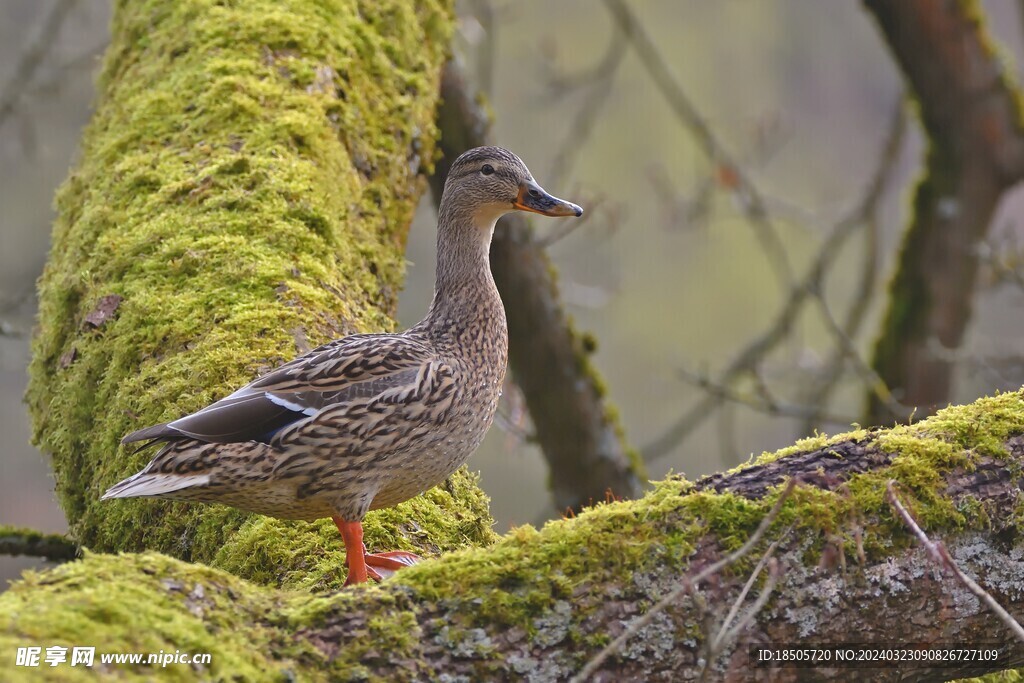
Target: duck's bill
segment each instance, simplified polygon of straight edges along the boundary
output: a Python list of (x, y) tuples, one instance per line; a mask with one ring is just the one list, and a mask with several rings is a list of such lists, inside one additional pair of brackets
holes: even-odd
[(580, 206), (553, 196), (548, 193), (535, 182), (530, 181), (522, 184), (516, 199), (512, 203), (516, 209), (554, 217), (569, 216), (581, 216), (583, 211)]

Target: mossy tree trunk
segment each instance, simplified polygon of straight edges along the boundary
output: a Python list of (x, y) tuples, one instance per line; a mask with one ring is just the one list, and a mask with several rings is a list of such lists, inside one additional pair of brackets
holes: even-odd
[[(453, 19), (449, 1), (265, 0), (232, 4), (213, 0), (153, 0), (118, 2), (92, 120), (84, 135), (80, 163), (60, 192), (52, 249), (40, 286), (40, 314), (27, 395), (38, 445), (52, 455), (58, 493), (74, 535), (83, 545), (101, 551), (154, 549), (188, 560), (202, 561), (257, 580), (331, 587), (343, 578), (331, 524), (288, 525), (224, 508), (139, 500), (98, 502), (104, 488), (140, 468), (153, 452), (134, 453), (118, 446), (122, 434), (190, 412), (310, 347), (348, 333), (390, 329), (403, 273), (405, 236), (435, 150), (437, 92)], [(460, 473), (448, 485), (397, 510), (373, 516), (367, 524), (368, 543), (441, 549), (490, 540), (486, 502), (470, 477)]]
[(911, 217), (890, 288), (888, 306), (871, 364), (907, 412), (896, 416), (874, 392), (868, 395), (867, 424), (884, 424), (906, 419), (914, 408), (919, 418), (949, 403), (954, 364), (949, 355), (959, 348), (971, 317), (980, 249), (1003, 193), (1024, 177), (1024, 126), (1019, 91), (980, 19), (983, 10), (977, 2), (945, 2), (941, 0), (864, 0), (913, 92), (928, 143), (924, 173), (915, 192)]
[[(693, 483), (671, 478), (640, 500), (604, 505), (537, 530), (524, 526), (489, 548), (457, 551), (405, 570), (383, 584), (320, 595), (258, 586), (221, 571), (155, 554), (93, 555), (16, 583), (0, 600), (0, 656), (13, 658), (18, 646), (94, 644), (98, 652), (159, 652), (211, 653), (213, 662), (199, 672), (214, 679), (384, 680), (567, 680), (605, 645), (691, 574), (745, 543), (779, 495), (779, 485), (789, 477), (801, 478), (756, 551), (700, 586), (700, 599), (685, 597), (658, 614), (596, 672), (593, 680), (681, 681), (699, 679), (705, 649), (767, 544), (777, 540), (781, 577), (769, 602), (711, 664), (711, 680), (850, 680), (866, 674), (872, 680), (948, 680), (998, 667), (929, 669), (921, 662), (905, 661), (866, 671), (846, 669), (752, 669), (746, 645), (828, 643), (997, 645), (1005, 656), (1000, 668), (1024, 664), (1024, 646), (960, 584), (933, 565), (885, 502), (886, 483), (893, 478), (905, 504), (933, 539), (943, 539), (962, 569), (986, 587), (1019, 620), (1024, 618), (1024, 505), (1019, 478), (1024, 462), (1024, 390), (945, 411), (911, 427), (809, 439), (737, 471)], [(154, 669), (143, 665), (116, 667), (120, 674), (145, 680)], [(184, 677), (196, 673), (182, 664), (166, 668)], [(11, 669), (35, 681), (40, 670)]]

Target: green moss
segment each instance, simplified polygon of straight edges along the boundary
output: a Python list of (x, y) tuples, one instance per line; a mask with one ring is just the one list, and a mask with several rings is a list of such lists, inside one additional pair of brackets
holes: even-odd
[[(207, 670), (211, 679), (266, 680), (267, 672), (277, 672), (279, 680), (292, 663), (272, 659), (270, 645), (280, 638), (264, 617), (276, 600), (268, 593), (225, 573), (177, 561), (159, 554), (117, 556), (97, 555), (44, 572), (29, 572), (6, 592), (0, 602), (0, 647), (7, 654), (26, 644), (38, 646), (95, 646), (98, 666), (100, 653), (156, 653), (163, 652), (211, 653), (211, 667)], [(94, 680), (95, 671), (66, 663), (53, 672), (65, 680)], [(176, 664), (160, 670), (162, 680), (195, 680), (196, 673), (187, 665)], [(153, 665), (118, 665), (118, 673), (128, 678), (145, 679), (153, 675)], [(6, 675), (24, 674), (24, 680), (39, 680), (39, 669), (5, 667)]]
[[(569, 641), (593, 649), (608, 637), (587, 635), (586, 621), (618, 587), (632, 596), (638, 587), (654, 599), (664, 594), (657, 578), (677, 577), (699, 555), (701, 561), (744, 544), (777, 498), (777, 490), (756, 501), (697, 489), (677, 476), (661, 482), (641, 500), (600, 505), (571, 519), (516, 529), (486, 549), (455, 550), (405, 570), (384, 584), (311, 596), (309, 588), (334, 587), (327, 525), (311, 525), (301, 530), (310, 576), (288, 569), (260, 581), (290, 585), (302, 590), (265, 589), (215, 569), (194, 566), (159, 555), (90, 556), (52, 572), (31, 574), (0, 598), (0, 652), (35, 643), (81, 644), (83, 638), (111, 652), (177, 650), (214, 652), (213, 679), (230, 670), (244, 680), (249, 673), (302, 679), (381, 680), (383, 670), (414, 681), (432, 677), (422, 661), (425, 650), (439, 647), (473, 664), (482, 679), (498, 675), (495, 634), (521, 629), (535, 644)], [(914, 542), (883, 500), (887, 481), (896, 479), (902, 498), (925, 528), (950, 542), (960, 530), (981, 528), (991, 522), (978, 502), (969, 498), (954, 504), (941, 494), (943, 475), (970, 465), (979, 453), (999, 457), (995, 442), (1024, 430), (1024, 391), (983, 399), (969, 406), (950, 408), (916, 425), (857, 437), (870, 446), (889, 448), (893, 463), (878, 470), (852, 475), (840, 491), (798, 485), (764, 540), (766, 544), (791, 526), (801, 548), (809, 544), (807, 566), (817, 565), (816, 548), (837, 538), (848, 543), (847, 555), (854, 558), (852, 527), (859, 527), (868, 563), (878, 565), (893, 549)], [(282, 526), (256, 526), (261, 520), (249, 520), (243, 533), (255, 544), (263, 533), (284, 533)], [(726, 575), (745, 576), (758, 551), (725, 570)], [(289, 565), (289, 558), (269, 555), (253, 564)], [(228, 564), (242, 560), (228, 553), (214, 561)], [(270, 542), (269, 554), (292, 541)], [(132, 669), (129, 677), (145, 678), (147, 671)], [(440, 488), (427, 497), (454, 495)], [(606, 588), (590, 598), (594, 584)]]
[[(827, 448), (831, 444), (852, 440), (872, 445), (895, 456), (890, 466), (852, 477), (840, 497), (814, 489), (799, 490), (793, 497), (803, 502), (802, 519), (811, 519), (823, 532), (838, 533), (849, 527), (852, 519), (864, 516), (878, 520), (881, 525), (869, 525), (863, 532), (862, 542), (866, 550), (881, 553), (891, 550), (890, 539), (896, 537), (909, 542), (900, 532), (902, 525), (893, 518), (885, 497), (885, 487), (890, 479), (899, 482), (899, 494), (911, 507), (917, 521), (926, 529), (945, 529), (985, 528), (991, 523), (985, 507), (975, 500), (963, 499), (954, 503), (938, 493), (944, 488), (944, 474), (958, 468), (970, 469), (978, 456), (1000, 457), (1005, 455), (1004, 443), (1011, 435), (1024, 432), (1024, 399), (1019, 391), (981, 399), (967, 406), (950, 407), (919, 423), (878, 432), (859, 430), (830, 437), (816, 435), (773, 453), (764, 453), (753, 462), (760, 465), (791, 455)], [(853, 550), (853, 539), (847, 535), (846, 540)]]
[[(203, 547), (216, 549), (197, 558), (211, 565), (260, 583), (319, 592), (341, 588), (345, 578), (344, 554), (337, 529), (331, 520), (321, 520), (312, 523), (290, 522), (252, 515), (231, 538), (229, 543), (219, 548), (211, 543), (201, 543)], [(463, 468), (442, 485), (396, 507), (369, 513), (364, 523), (364, 537), (369, 550), (410, 550), (428, 557), (468, 546), (479, 547), (496, 541), (488, 508), (488, 499), (477, 486), (478, 478)]]
[[(37, 444), (53, 457), (57, 491), (75, 536), (86, 546), (101, 550), (156, 549), (184, 558), (238, 557), (255, 542), (234, 549), (230, 544), (273, 526), (225, 508), (142, 501), (97, 502), (104, 488), (142, 467), (153, 453), (119, 449), (124, 433), (192, 411), (296, 354), (300, 339), (314, 345), (351, 332), (389, 330), (402, 277), (405, 236), (422, 186), (422, 160), (432, 159), (436, 132), (433, 122), (439, 73), (451, 28), (450, 1), (260, 0), (243, 3), (212, 0), (118, 2), (93, 118), (83, 137), (81, 161), (59, 193), (51, 254), (40, 284), (40, 313), (27, 394)], [(434, 498), (405, 509), (432, 547), (457, 544), (436, 522), (443, 504), (457, 515), (479, 508), (475, 500)], [(300, 543), (302, 526), (279, 525), (274, 538), (295, 543), (294, 550), (327, 541), (318, 526)], [(95, 330), (83, 320), (108, 293), (123, 297), (112, 318)], [(223, 560), (226, 565), (268, 580), (273, 572), (249, 562)], [(288, 551), (279, 549), (264, 556), (282, 560)]]
[[(606, 382), (594, 365), (591, 358), (597, 349), (597, 341), (591, 332), (579, 332), (571, 318), (567, 318), (566, 323), (574, 350), (578, 375), (588, 380), (604, 409), (603, 417), (604, 423), (610, 426), (618, 441), (622, 445), (633, 472), (639, 481), (646, 482), (649, 477), (641, 453), (635, 448), (629, 445), (618, 408), (608, 399)], [(549, 261), (548, 270), (553, 287), (557, 287), (557, 270)]]
[(22, 555), (45, 558), (54, 561), (67, 561), (75, 558), (79, 551), (77, 544), (72, 540), (61, 534), (50, 534), (31, 529), (0, 524), (0, 555), (8, 555), (13, 556)]
[[(777, 492), (755, 501), (730, 493), (697, 492), (681, 477), (660, 482), (643, 500), (597, 506), (570, 520), (550, 522), (538, 531), (526, 526), (515, 530), (483, 554), (469, 550), (446, 556), (445, 562), (420, 565), (400, 574), (397, 581), (416, 588), (428, 600), (444, 600), (456, 586), (459, 592), (482, 596), (480, 618), (530, 628), (533, 620), (580, 585), (610, 577), (629, 582), (632, 576), (657, 564), (684, 565), (700, 538), (710, 534), (724, 552), (738, 548), (747, 540), (774, 503)], [(872, 561), (913, 541), (884, 498), (888, 481), (896, 480), (901, 497), (924, 529), (949, 533), (987, 527), (991, 522), (984, 507), (969, 499), (955, 503), (943, 495), (945, 473), (969, 466), (976, 455), (998, 455), (1009, 435), (1024, 432), (1024, 390), (982, 399), (971, 405), (948, 408), (915, 425), (874, 433), (861, 430), (829, 438), (818, 436), (774, 454), (764, 454), (758, 463), (852, 439), (894, 454), (891, 465), (853, 476), (836, 493), (811, 486), (798, 486), (781, 510), (772, 533), (791, 526), (804, 538), (811, 540), (807, 562), (813, 566), (826, 540), (839, 538), (853, 557), (860, 546)], [(741, 561), (728, 571), (742, 573), (749, 568)]]

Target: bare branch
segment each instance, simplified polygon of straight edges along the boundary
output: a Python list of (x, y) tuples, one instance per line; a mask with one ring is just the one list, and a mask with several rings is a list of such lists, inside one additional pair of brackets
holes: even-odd
[(774, 557), (768, 561), (769, 573), (764, 587), (752, 606), (734, 626), (729, 629), (719, 646), (720, 650), (724, 650), (725, 646), (735, 641), (739, 634), (743, 632), (763, 609), (775, 588), (781, 575), (780, 563)]
[(27, 556), (44, 558), (56, 562), (64, 562), (72, 560), (79, 556), (80, 548), (75, 542), (65, 536), (57, 534), (49, 534), (29, 529), (12, 527), (4, 525), (0, 527), (0, 554), (11, 556)]
[(705, 156), (720, 172), (729, 175), (729, 184), (735, 194), (783, 289), (791, 287), (794, 281), (793, 270), (784, 246), (761, 193), (747, 176), (739, 163), (730, 155), (674, 76), (661, 54), (625, 0), (605, 0), (605, 4), (634, 49), (655, 85), (686, 128), (691, 132)]
[(626, 41), (624, 35), (617, 27), (613, 27), (613, 34), (607, 53), (593, 69), (583, 73), (570, 76), (557, 74), (550, 76), (550, 86), (553, 92), (565, 93), (574, 88), (589, 86), (589, 90), (583, 103), (578, 109), (569, 128), (571, 135), (567, 136), (554, 158), (549, 176), (554, 186), (564, 185), (580, 151), (585, 147), (585, 142), (589, 137), (600, 114), (612, 91), (613, 82), (625, 55)]
[[(762, 556), (732, 606), (715, 637), (711, 642), (710, 651), (718, 655), (728, 643), (732, 641), (750, 622), (763, 605), (762, 596), (766, 600), (774, 586), (777, 570), (777, 563), (770, 570), (769, 580), (755, 604), (753, 609), (749, 610), (742, 619), (733, 624), (736, 617), (754, 583), (762, 570), (772, 557), (778, 545), (792, 531), (792, 525), (777, 540), (773, 542)], [(707, 661), (712, 661), (710, 656)]]
[(972, 579), (961, 571), (942, 542), (933, 542), (921, 528), (902, 504), (894, 490), (895, 480), (890, 480), (887, 485), (886, 493), (888, 502), (898, 514), (903, 522), (911, 531), (935, 562), (949, 571), (995, 615), (1000, 619), (1020, 642), (1024, 643), (1024, 628), (983, 588)]
[(627, 44), (624, 33), (617, 26), (613, 26), (613, 31), (606, 52), (597, 63), (590, 67), (574, 73), (563, 72), (556, 69), (550, 59), (543, 61), (542, 64), (546, 71), (546, 78), (549, 90), (553, 96), (560, 97), (573, 90), (590, 85), (598, 81), (606, 79), (616, 71), (621, 63)]
[(822, 421), (847, 426), (856, 421), (854, 417), (827, 413), (812, 405), (800, 405), (787, 403), (776, 400), (763, 385), (756, 396), (746, 394), (730, 386), (715, 382), (705, 374), (682, 369), (678, 371), (680, 377), (691, 384), (704, 390), (710, 395), (731, 403), (743, 406), (770, 416), (806, 419), (813, 416), (819, 416)]
[[(859, 280), (852, 298), (852, 304), (840, 329), (842, 339), (855, 339), (865, 321), (877, 277), (878, 264), (879, 216), (880, 205), (891, 180), (906, 137), (908, 122), (904, 95), (900, 95), (895, 102), (888, 134), (872, 178), (863, 197), (849, 219), (863, 222), (865, 247)], [(841, 375), (847, 355), (845, 347), (841, 345), (834, 348), (830, 356), (823, 364), (825, 375), (811, 386), (806, 403), (823, 411)], [(813, 415), (804, 421), (802, 432), (809, 433), (826, 418)], [(860, 365), (864, 364), (858, 353), (857, 360)], [(889, 394), (889, 409), (894, 408)]]
[[(803, 278), (792, 290), (789, 297), (769, 328), (747, 345), (724, 370), (715, 384), (721, 387), (728, 387), (741, 378), (753, 374), (770, 352), (787, 339), (800, 312), (809, 299), (819, 299), (821, 295), (821, 284), (848, 239), (856, 233), (875, 212), (895, 162), (904, 132), (897, 126), (888, 136), (881, 155), (879, 164), (869, 181), (864, 195), (851, 212), (839, 220), (819, 250), (810, 268)], [(695, 406), (685, 413), (661, 435), (641, 449), (646, 462), (650, 463), (666, 456), (691, 435), (729, 396), (719, 393), (706, 396)], [(815, 416), (808, 414), (792, 416), (809, 420)], [(835, 352), (839, 355), (846, 355), (848, 350), (841, 348)], [(872, 384), (874, 392), (881, 390), (877, 384)]]
[(42, 63), (47, 53), (55, 43), (56, 37), (76, 0), (58, 0), (45, 19), (39, 35), (22, 55), (13, 75), (0, 94), (0, 127), (13, 112), (22, 95), (28, 88), (37, 70)]
[(797, 482), (796, 478), (790, 478), (778, 496), (773, 506), (763, 519), (755, 531), (742, 546), (725, 557), (709, 565), (693, 576), (684, 576), (677, 587), (670, 592), (640, 617), (635, 620), (616, 638), (599, 652), (571, 679), (571, 683), (583, 683), (611, 656), (619, 652), (625, 644), (651, 622), (656, 615), (691, 591), (703, 581), (746, 556), (760, 541), (777, 517), (783, 505), (792, 492)]

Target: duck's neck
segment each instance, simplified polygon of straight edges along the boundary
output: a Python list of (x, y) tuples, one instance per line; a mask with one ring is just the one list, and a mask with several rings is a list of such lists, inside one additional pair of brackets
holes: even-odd
[(439, 213), (437, 244), (437, 265), (434, 297), (424, 323), (432, 321), (440, 325), (453, 320), (468, 320), (488, 325), (499, 323), (504, 329), (504, 310), (489, 266), (489, 247), (498, 215), (483, 215), (454, 207), (443, 201)]

